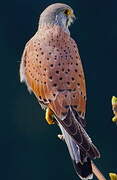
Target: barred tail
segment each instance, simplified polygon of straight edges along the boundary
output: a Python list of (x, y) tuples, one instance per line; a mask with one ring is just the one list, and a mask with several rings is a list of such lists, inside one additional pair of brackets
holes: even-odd
[[(93, 177), (91, 162), (90, 158), (86, 157), (85, 158), (81, 156), (84, 156), (80, 150), (78, 146), (68, 133), (66, 131), (60, 123), (59, 122), (59, 126), (61, 130), (64, 137), (64, 139), (67, 145), (71, 158), (73, 162), (73, 164), (77, 174), (80, 178), (85, 180), (92, 179)], [(85, 162), (82, 162), (82, 157), (84, 159), (83, 161)]]

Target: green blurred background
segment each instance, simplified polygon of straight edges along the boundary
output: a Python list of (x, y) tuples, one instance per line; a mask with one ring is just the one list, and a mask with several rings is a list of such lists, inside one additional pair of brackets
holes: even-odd
[[(6, 0), (1, 0), (0, 5), (0, 66), (1, 94), (0, 102), (1, 107), (0, 120), (0, 160), (1, 166), (0, 171), (0, 180), (7, 180), (57, 180), (61, 179), (74, 180), (78, 179), (73, 168), (67, 149), (64, 143), (57, 139), (57, 134), (60, 133), (59, 129), (55, 125), (51, 126), (48, 126), (44, 119), (44, 113), (41, 109), (34, 95), (29, 94), (25, 85), (19, 83), (19, 65), (24, 46), (29, 39), (37, 30), (39, 15), (48, 5), (57, 2), (53, 0), (14, 0), (10, 1)], [(111, 104), (111, 95), (117, 95), (117, 9), (117, 1), (111, 0), (92, 0), (88, 1), (82, 0), (66, 0), (60, 1), (69, 4), (74, 10), (77, 17), (77, 20), (71, 28), (71, 36), (77, 41), (86, 76), (88, 100), (87, 103), (87, 130), (93, 141), (98, 146), (101, 153), (101, 158), (94, 161), (107, 178), (110, 171), (117, 172), (117, 145), (116, 141), (117, 135), (117, 126), (111, 122), (112, 115)]]

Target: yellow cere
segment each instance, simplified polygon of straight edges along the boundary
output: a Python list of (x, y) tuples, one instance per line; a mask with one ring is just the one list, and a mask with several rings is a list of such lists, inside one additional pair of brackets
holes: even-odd
[(117, 174), (115, 173), (109, 173), (110, 179), (113, 180), (117, 180)]
[(117, 104), (117, 97), (113, 96), (111, 100), (112, 104), (113, 106), (113, 104)]

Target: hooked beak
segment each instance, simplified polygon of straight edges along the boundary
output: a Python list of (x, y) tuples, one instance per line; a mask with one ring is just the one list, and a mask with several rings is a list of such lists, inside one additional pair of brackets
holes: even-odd
[(76, 19), (76, 17), (74, 13), (71, 15), (71, 17), (73, 21), (73, 23)]
[(74, 22), (76, 19), (75, 15), (73, 14), (75, 13), (71, 14), (68, 16), (67, 23), (67, 27), (69, 27), (73, 22), (74, 24)]

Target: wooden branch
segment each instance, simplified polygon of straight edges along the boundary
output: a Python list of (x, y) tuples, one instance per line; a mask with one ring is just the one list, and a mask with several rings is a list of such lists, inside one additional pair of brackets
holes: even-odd
[(96, 176), (98, 180), (106, 180), (106, 179), (101, 172), (96, 166), (93, 162), (92, 160), (92, 170), (95, 175)]

